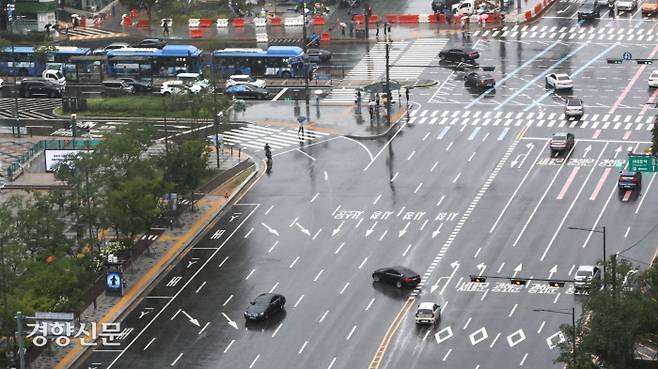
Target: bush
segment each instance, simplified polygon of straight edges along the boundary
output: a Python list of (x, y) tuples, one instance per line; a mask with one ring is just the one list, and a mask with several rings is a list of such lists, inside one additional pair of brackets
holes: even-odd
[[(130, 117), (154, 117), (158, 118), (163, 117), (164, 113), (163, 97), (159, 96), (127, 96), (123, 97), (89, 99), (87, 102), (87, 111), (79, 115), (97, 116)], [(169, 96), (166, 101), (167, 117), (178, 118), (210, 118), (211, 114), (199, 110), (207, 110), (212, 108), (212, 96), (186, 96)], [(228, 106), (228, 99), (223, 96), (217, 96), (217, 112), (221, 111)], [(198, 101), (201, 107), (197, 109), (192, 109), (189, 100), (194, 99)]]

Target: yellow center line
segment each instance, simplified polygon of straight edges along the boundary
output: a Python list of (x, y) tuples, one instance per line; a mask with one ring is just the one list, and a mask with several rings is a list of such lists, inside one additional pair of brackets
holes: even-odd
[(521, 129), (516, 137), (516, 139), (517, 141), (524, 137), (527, 132), (529, 127), (527, 126), (526, 126)]
[(407, 299), (407, 300), (389, 326), (368, 367), (368, 369), (378, 369), (381, 363), (383, 357), (386, 352), (392, 338), (396, 332), (409, 309), (413, 304), (415, 300), (414, 296)]

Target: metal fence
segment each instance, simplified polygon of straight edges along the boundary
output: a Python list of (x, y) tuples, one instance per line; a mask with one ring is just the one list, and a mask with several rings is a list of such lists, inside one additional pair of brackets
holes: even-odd
[(13, 179), (20, 174), (24, 164), (28, 162), (42, 151), (48, 149), (77, 149), (82, 150), (90, 148), (95, 148), (100, 142), (100, 140), (91, 140), (79, 139), (77, 140), (43, 140), (35, 143), (22, 154), (17, 157), (4, 171), (3, 176), (10, 180)]

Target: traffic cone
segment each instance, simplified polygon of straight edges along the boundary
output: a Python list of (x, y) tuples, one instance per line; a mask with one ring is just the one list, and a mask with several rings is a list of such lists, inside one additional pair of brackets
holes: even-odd
[(225, 192), (224, 194), (224, 198), (227, 199), (229, 198), (229, 192)]

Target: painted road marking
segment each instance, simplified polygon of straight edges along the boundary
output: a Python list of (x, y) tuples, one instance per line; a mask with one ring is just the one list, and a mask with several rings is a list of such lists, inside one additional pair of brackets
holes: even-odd
[(568, 189), (572, 183), (576, 176), (580, 168), (581, 167), (577, 166), (573, 168), (572, 167), (572, 171), (563, 186), (561, 190), (556, 199), (559, 200), (563, 199)]
[[(507, 336), (507, 341), (510, 347), (514, 347), (515, 346), (526, 339), (526, 337), (523, 330), (521, 329), (520, 329), (515, 332)], [(519, 336), (515, 340), (514, 336)]]
[(510, 129), (511, 128), (507, 127), (503, 129), (503, 130), (499, 135), (497, 139), (498, 141), (502, 141), (509, 131)]
[[(481, 342), (487, 338), (488, 338), (488, 334), (485, 327), (483, 327), (478, 330), (474, 332), (469, 335), (469, 338), (473, 346)], [(475, 337), (478, 336), (480, 337)]]
[(590, 200), (595, 200), (603, 185), (606, 179), (610, 172), (611, 172), (612, 168), (608, 167), (604, 171), (596, 186), (589, 199)]
[(435, 338), (437, 342), (437, 344), (439, 344), (445, 341), (453, 336), (453, 333), (450, 326), (448, 326), (435, 334)]
[(441, 131), (437, 137), (439, 140), (444, 138), (450, 128), (451, 127), (444, 127)]
[(482, 127), (475, 127), (471, 133), (468, 137), (467, 139), (469, 140), (473, 140), (474, 139), (481, 128)]

